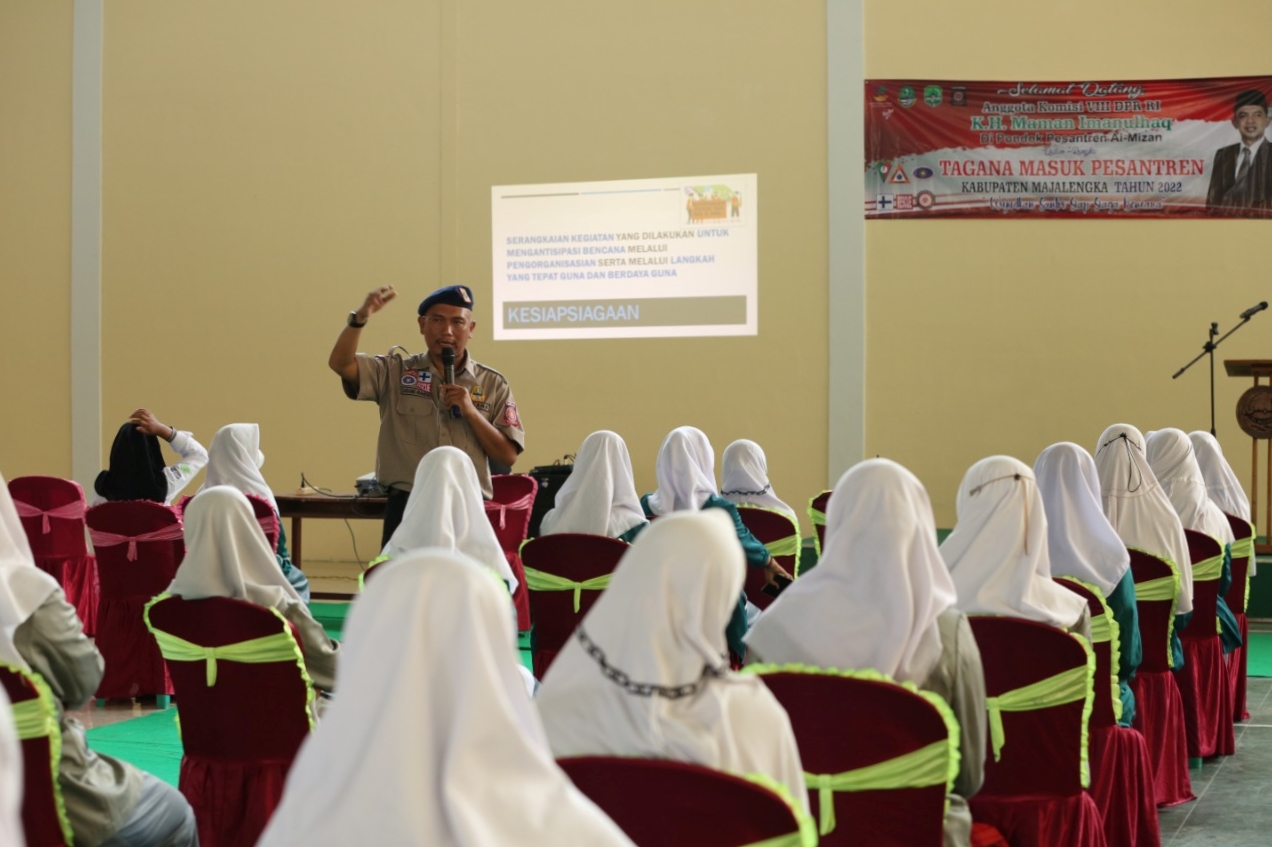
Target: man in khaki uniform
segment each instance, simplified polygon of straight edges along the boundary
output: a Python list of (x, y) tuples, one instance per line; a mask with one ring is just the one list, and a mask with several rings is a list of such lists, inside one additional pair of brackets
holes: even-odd
[[(504, 375), (473, 360), (465, 348), (477, 324), (472, 318), (473, 294), (467, 286), (455, 285), (434, 291), (420, 304), (418, 321), (427, 351), (405, 358), (394, 355), (375, 356), (357, 352), (358, 338), (368, 319), (397, 295), (392, 285), (370, 291), (361, 307), (351, 313), (329, 356), (329, 367), (341, 377), (345, 393), (350, 399), (375, 401), (379, 405), (381, 422), (377, 450), (376, 479), (389, 490), (381, 545), (386, 544), (400, 522), (420, 459), (433, 448), (446, 444), (461, 449), (472, 458), (485, 498), (493, 496), (489, 460), (510, 467), (524, 447), (524, 433), (511, 390)], [(446, 384), (442, 350), (454, 350), (454, 384)]]

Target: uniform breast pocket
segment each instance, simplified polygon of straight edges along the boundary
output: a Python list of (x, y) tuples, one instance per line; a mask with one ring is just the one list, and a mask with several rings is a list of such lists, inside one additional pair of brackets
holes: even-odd
[(395, 405), (394, 426), (397, 437), (405, 443), (418, 444), (429, 444), (435, 441), (435, 435), (438, 424), (438, 411), (431, 398), (403, 394)]

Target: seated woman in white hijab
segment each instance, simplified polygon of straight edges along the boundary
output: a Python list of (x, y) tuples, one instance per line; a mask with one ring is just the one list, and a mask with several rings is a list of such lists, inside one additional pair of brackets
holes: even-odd
[[(671, 431), (662, 444), (656, 462), (656, 475), (658, 490), (642, 498), (641, 505), (647, 515), (654, 517), (681, 511), (720, 509), (728, 513), (744, 552), (747, 566), (754, 568), (764, 567), (770, 581), (778, 574), (790, 579), (791, 575), (773, 559), (765, 545), (756, 538), (743, 523), (735, 505), (719, 496), (715, 483), (714, 452), (705, 434), (696, 427), (682, 426)], [(744, 636), (748, 627), (747, 604), (744, 595), (740, 594), (727, 631), (729, 647), (738, 658), (745, 655)]]
[(536, 711), (521, 686), (505, 589), (478, 564), (450, 551), (431, 549), (409, 552), (387, 564), (354, 604), (348, 619), (339, 677), (342, 693), (329, 707), (325, 720), (305, 742), (290, 773), (282, 800), (257, 847), (372, 844), (408, 847), (544, 847), (559, 845), (633, 846), (610, 819), (576, 789), (554, 761)]
[(53, 578), (37, 568), (4, 479), (0, 477), (0, 661), (38, 675), (48, 684), (57, 707), (62, 746), (56, 774), (75, 843), (92, 847), (194, 847), (199, 843), (194, 815), (187, 801), (176, 789), (126, 763), (90, 750), (83, 726), (66, 712), (83, 706), (93, 697), (102, 677), (104, 662), (91, 641), (83, 633), (80, 621)]
[(184, 514), (185, 556), (166, 593), (189, 600), (220, 597), (242, 600), (263, 607), (276, 609), (296, 627), (307, 670), (316, 687), (324, 691), (334, 690), (338, 645), (328, 638), (323, 627), (312, 618), (307, 606), (281, 572), (255, 517), (251, 505), (239, 490), (229, 485), (203, 489), (187, 506)]
[(1195, 431), (1188, 434), (1194, 449), (1196, 459), (1205, 483), (1208, 497), (1226, 514), (1250, 521), (1252, 517), (1249, 500), (1238, 478), (1230, 466), (1217, 439), (1208, 432)]
[(939, 548), (956, 588), (959, 608), (966, 613), (1006, 616), (1041, 622), (1082, 636), (1090, 642), (1090, 615), (1086, 600), (1053, 581), (1048, 544), (1048, 524), (1043, 501), (1031, 468), (1013, 457), (992, 456), (973, 464), (963, 479), (956, 499), (957, 525)]
[(556, 494), (554, 507), (544, 514), (540, 526), (540, 535), (564, 533), (581, 533), (615, 538), (629, 543), (649, 525), (636, 492), (629, 452), (623, 439), (614, 432), (602, 430), (591, 434), (584, 439), (575, 459), (572, 471)]
[[(244, 493), (258, 496), (269, 502), (278, 517), (279, 509), (272, 491), (259, 470), (266, 458), (259, 448), (260, 436), (259, 425), (254, 423), (236, 423), (224, 426), (215, 434), (210, 446), (206, 477), (201, 490), (224, 485), (232, 486)], [(275, 552), (278, 567), (305, 603), (310, 601), (309, 581), (303, 572), (291, 562), (284, 529), (280, 519), (278, 540)]]
[(1047, 539), (1053, 577), (1073, 577), (1097, 590), (1118, 625), (1118, 679), (1122, 713), (1119, 724), (1130, 727), (1136, 710), (1130, 682), (1143, 659), (1134, 581), (1128, 551), (1102, 510), (1099, 479), (1093, 458), (1084, 449), (1073, 443), (1064, 442), (1047, 447), (1036, 460), (1034, 470), (1045, 508), (1048, 527)]
[(696, 513), (678, 513), (656, 520), (623, 557), (610, 582), (548, 671), (536, 700), (554, 756), (606, 755), (673, 759), (740, 774), (761, 773), (786, 786), (804, 811), (808, 807), (802, 767), (788, 716), (759, 678), (729, 671), (724, 632), (745, 577), (743, 555), (729, 519), (717, 509)]
[(486, 514), (480, 486), (471, 458), (460, 449), (450, 446), (440, 446), (427, 453), (417, 467), (412, 488), (399, 525), (377, 558), (371, 561), (369, 568), (422, 548), (439, 548), (461, 553), (494, 571), (508, 586), (509, 593), (515, 590), (518, 583)]
[(732, 442), (722, 453), (721, 496), (734, 504), (760, 507), (788, 514), (792, 520), (797, 521), (796, 512), (776, 495), (768, 475), (766, 455), (760, 445), (753, 441), (743, 439)]
[(948, 570), (937, 548), (935, 524), (928, 494), (919, 480), (903, 466), (886, 459), (871, 459), (853, 466), (837, 483), (828, 508), (825, 542), (819, 566), (791, 585), (760, 617), (746, 637), (753, 660), (779, 664), (800, 663), (827, 668), (876, 670), (899, 682), (911, 682), (942, 697), (951, 707), (961, 726), (959, 771), (947, 812), (945, 845), (964, 847), (970, 843), (971, 816), (965, 799), (977, 793), (983, 780), (987, 715), (985, 686), (980, 654), (965, 614), (956, 608), (956, 592)]
[(1235, 539), (1231, 526), (1221, 509), (1208, 498), (1207, 487), (1195, 457), (1191, 440), (1181, 429), (1169, 428), (1151, 433), (1147, 438), (1146, 457), (1184, 528), (1211, 536), (1224, 550), (1224, 559), (1218, 589), (1217, 611), (1219, 619), (1224, 652), (1228, 653), (1242, 645), (1238, 622), (1226, 603), (1224, 597), (1232, 581), (1231, 546)]
[(1169, 561), (1175, 565), (1180, 577), (1180, 588), (1171, 645), (1173, 668), (1183, 668), (1184, 656), (1179, 634), (1188, 624), (1192, 611), (1192, 575), (1189, 549), (1182, 525), (1167, 495), (1159, 483), (1145, 455), (1145, 440), (1139, 430), (1128, 424), (1116, 424), (1106, 429), (1100, 437), (1094, 457), (1101, 488), (1101, 496), (1105, 515), (1127, 548), (1139, 550)]

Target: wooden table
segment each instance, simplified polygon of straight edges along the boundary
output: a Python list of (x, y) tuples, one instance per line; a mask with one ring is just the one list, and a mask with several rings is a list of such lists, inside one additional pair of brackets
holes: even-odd
[(387, 497), (360, 496), (350, 493), (332, 494), (289, 495), (275, 494), (281, 518), (291, 517), (291, 531), (289, 535), (289, 550), (293, 564), (302, 570), (302, 520), (306, 518), (349, 519), (383, 519), (387, 501)]

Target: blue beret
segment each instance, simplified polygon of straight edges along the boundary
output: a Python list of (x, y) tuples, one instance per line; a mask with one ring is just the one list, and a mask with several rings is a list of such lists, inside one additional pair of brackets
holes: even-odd
[(455, 306), (472, 310), (473, 304), (473, 296), (470, 288), (463, 285), (455, 285), (441, 288), (428, 295), (421, 303), (417, 313), (423, 317), (432, 306), (440, 304)]

